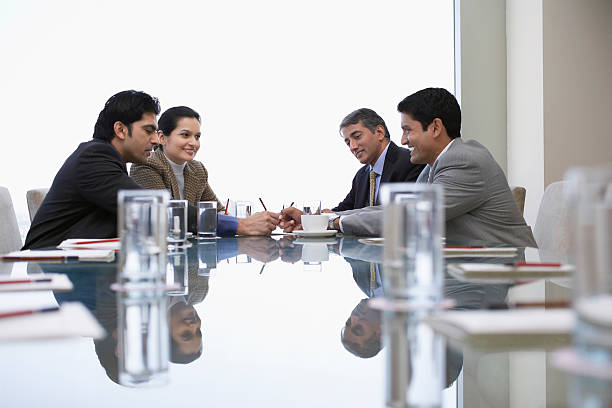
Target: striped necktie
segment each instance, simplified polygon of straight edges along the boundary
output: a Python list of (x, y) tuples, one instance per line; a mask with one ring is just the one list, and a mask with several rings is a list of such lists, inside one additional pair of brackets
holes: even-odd
[(373, 206), (374, 204), (375, 193), (376, 185), (376, 178), (378, 175), (375, 171), (371, 170), (369, 174), (370, 188), (369, 193), (369, 206)]

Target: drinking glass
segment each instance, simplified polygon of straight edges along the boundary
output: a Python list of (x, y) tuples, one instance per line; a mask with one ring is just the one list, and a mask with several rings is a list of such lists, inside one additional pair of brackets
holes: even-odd
[(199, 201), (198, 204), (198, 237), (202, 239), (212, 238), (216, 237), (217, 227), (217, 201)]
[(307, 200), (300, 203), (301, 204), (299, 209), (301, 209), (305, 215), (317, 215), (321, 214), (321, 201), (319, 200)]
[(250, 201), (237, 201), (236, 204), (236, 217), (239, 218), (246, 218), (251, 216), (252, 214), (252, 202)]
[(186, 232), (187, 230), (187, 208), (188, 204), (187, 200), (169, 200), (168, 205), (168, 233), (167, 240), (173, 250), (186, 244), (187, 238)]
[(444, 231), (443, 189), (439, 185), (419, 183), (392, 183), (381, 186), (381, 200), (384, 205), (383, 225), (384, 239), (384, 257), (385, 273), (384, 277), (385, 297), (397, 298), (426, 306), (430, 306), (442, 301), (443, 277), (442, 238)]
[(119, 256), (119, 282), (124, 285), (133, 284), (162, 284), (166, 268), (167, 245), (166, 241), (168, 224), (167, 219), (167, 206), (169, 195), (166, 190), (121, 190), (118, 194), (118, 229), (121, 245), (121, 250)]
[(118, 341), (117, 345), (118, 361), (118, 380), (121, 385), (133, 387), (149, 387), (162, 385), (168, 382), (169, 350), (169, 339), (167, 313), (167, 295), (161, 290), (135, 290), (118, 292)]
[(179, 252), (168, 252), (168, 261), (166, 273), (166, 285), (178, 284), (180, 286), (176, 289), (170, 290), (166, 293), (170, 296), (186, 295), (188, 292), (188, 266), (187, 251), (181, 251)]
[(565, 192), (571, 224), (571, 235), (574, 240), (571, 246), (571, 257), (576, 264), (576, 270), (574, 282), (574, 307), (578, 319), (574, 332), (573, 341), (580, 356), (593, 364), (604, 364), (608, 366), (608, 370), (612, 369), (612, 296), (612, 166), (574, 167), (565, 174), (566, 185)]

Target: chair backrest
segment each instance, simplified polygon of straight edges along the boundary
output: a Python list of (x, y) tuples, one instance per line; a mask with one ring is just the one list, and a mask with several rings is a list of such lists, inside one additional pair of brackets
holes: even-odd
[(0, 254), (3, 254), (20, 249), (22, 245), (21, 238), (14, 208), (8, 189), (4, 187), (0, 187)]
[(524, 209), (526, 193), (526, 189), (524, 187), (516, 186), (511, 189), (515, 201), (522, 215), (523, 214), (524, 216)]
[(32, 221), (36, 213), (43, 201), (49, 190), (48, 188), (37, 188), (39, 189), (34, 189), (26, 191), (26, 198), (30, 217), (30, 221)]
[(545, 189), (539, 209), (533, 232), (534, 236), (539, 248), (543, 250), (549, 250), (559, 254), (568, 254), (570, 250), (571, 239), (568, 212), (564, 192), (566, 183), (563, 181), (559, 181), (551, 184)]

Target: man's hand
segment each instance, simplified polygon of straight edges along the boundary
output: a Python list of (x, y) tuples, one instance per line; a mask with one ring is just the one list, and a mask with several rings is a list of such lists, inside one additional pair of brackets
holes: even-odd
[(250, 237), (248, 238), (240, 238), (237, 240), (238, 244), (238, 250), (239, 254), (246, 254), (258, 261), (265, 263), (271, 262), (279, 257), (279, 250), (276, 242), (274, 239), (267, 237)]
[(321, 212), (322, 214), (327, 213), (332, 213), (334, 212), (330, 209), (326, 209), (328, 208), (321, 210)]
[(269, 236), (276, 227), (280, 216), (279, 214), (266, 211), (252, 215), (250, 218), (238, 219), (237, 235), (265, 235)]
[(301, 222), (301, 216), (303, 212), (294, 207), (290, 207), (282, 210), (280, 216), (280, 227), (286, 232), (292, 232), (293, 230), (302, 229)]

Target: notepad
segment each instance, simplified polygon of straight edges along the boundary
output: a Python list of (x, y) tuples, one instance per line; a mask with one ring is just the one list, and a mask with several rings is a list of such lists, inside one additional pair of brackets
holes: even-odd
[(574, 270), (574, 266), (567, 264), (556, 266), (519, 266), (490, 263), (462, 263), (458, 264), (448, 264), (448, 268), (449, 272), (455, 274), (466, 277), (499, 277), (538, 278), (550, 276), (569, 276)]
[(63, 249), (80, 249), (84, 248), (95, 249), (101, 249), (120, 250), (120, 243), (119, 238), (103, 239), (81, 238), (74, 239), (68, 239), (61, 242), (58, 248)]
[(513, 346), (522, 347), (535, 345), (554, 346), (568, 342), (576, 320), (572, 309), (515, 309), (513, 310), (493, 310), (453, 311), (443, 312), (437, 315), (429, 317), (425, 320), (436, 330), (448, 337), (464, 342), (494, 347), (499, 346)]
[(0, 319), (0, 341), (8, 341), (38, 339), (79, 337), (90, 337), (97, 339), (104, 337), (105, 331), (88, 309), (78, 302), (63, 303), (58, 311), (14, 317)]
[[(73, 285), (67, 275), (63, 274), (47, 273), (49, 274), (30, 274), (25, 277), (5, 276), (0, 276), (0, 292), (29, 291), (45, 290), (62, 291), (69, 291), (73, 289)], [(51, 279), (51, 282), (35, 282), (40, 279)], [(33, 282), (19, 283), (18, 282), (26, 280), (29, 280)]]
[(517, 248), (511, 247), (444, 247), (444, 254), (445, 258), (452, 257), (513, 257), (517, 252)]
[(0, 258), (5, 261), (35, 261), (39, 262), (68, 261), (99, 261), (106, 262), (114, 260), (114, 251), (109, 249), (102, 250), (84, 249), (77, 250), (33, 250), (15, 251), (4, 255)]

